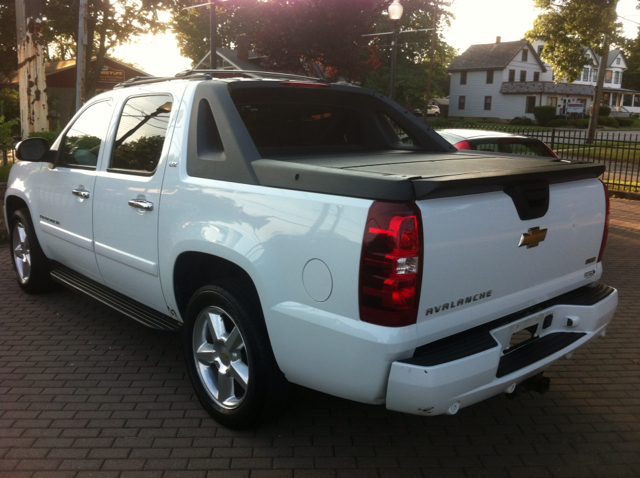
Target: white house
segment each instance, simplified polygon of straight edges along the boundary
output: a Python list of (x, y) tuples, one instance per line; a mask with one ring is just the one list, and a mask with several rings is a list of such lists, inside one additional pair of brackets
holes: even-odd
[[(533, 107), (543, 105), (556, 105), (558, 115), (574, 111), (582, 105), (583, 111), (588, 112), (594, 95), (600, 58), (588, 49), (590, 60), (580, 80), (573, 83), (554, 83), (552, 69), (542, 61), (539, 54), (544, 44), (532, 44), (525, 40), (503, 43), (498, 36), (495, 44), (472, 45), (449, 66), (451, 80), (449, 116), (509, 119), (520, 116), (533, 117)], [(640, 105), (640, 95), (635, 99), (630, 90), (621, 90), (622, 73), (627, 68), (622, 53), (617, 50), (610, 52), (603, 101), (619, 111), (628, 102), (627, 112), (632, 112), (635, 104)]]

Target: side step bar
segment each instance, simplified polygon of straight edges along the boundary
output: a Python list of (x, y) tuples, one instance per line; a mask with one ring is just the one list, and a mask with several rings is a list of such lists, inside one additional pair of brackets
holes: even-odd
[(66, 287), (83, 293), (97, 300), (119, 312), (151, 328), (162, 330), (173, 331), (180, 329), (183, 325), (177, 320), (129, 298), (70, 269), (58, 264), (54, 264), (50, 273), (53, 279)]

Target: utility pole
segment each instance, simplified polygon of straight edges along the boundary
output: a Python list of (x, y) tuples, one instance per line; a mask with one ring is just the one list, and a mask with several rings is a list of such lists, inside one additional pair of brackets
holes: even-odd
[(42, 0), (15, 0), (16, 16), (18, 67), (21, 129), (21, 135), (23, 139), (28, 137), (29, 133), (34, 132), (48, 131), (48, 114), (44, 43), (42, 36)]
[(76, 92), (75, 101), (76, 111), (78, 111), (85, 102), (85, 88), (86, 66), (87, 30), (87, 20), (88, 0), (80, 0), (79, 7), (79, 23), (76, 54)]
[(431, 96), (431, 88), (433, 72), (433, 67), (437, 37), (437, 30), (438, 8), (438, 4), (437, 0), (434, 4), (434, 11), (433, 28), (431, 34), (431, 41), (430, 60), (429, 64), (427, 84), (425, 101), (425, 105), (423, 111), (422, 119), (427, 120), (429, 104)]

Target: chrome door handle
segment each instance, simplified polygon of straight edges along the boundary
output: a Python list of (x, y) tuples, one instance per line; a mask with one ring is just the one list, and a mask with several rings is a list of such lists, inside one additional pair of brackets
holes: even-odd
[(128, 201), (128, 205), (132, 207), (140, 209), (146, 211), (152, 211), (154, 207), (153, 203), (150, 202), (142, 199), (133, 199)]
[(79, 197), (83, 199), (87, 199), (90, 197), (90, 193), (87, 191), (83, 189), (73, 189), (72, 192), (72, 194)]

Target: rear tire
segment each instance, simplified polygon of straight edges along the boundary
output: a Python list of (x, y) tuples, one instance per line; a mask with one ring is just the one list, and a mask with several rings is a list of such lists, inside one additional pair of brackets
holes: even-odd
[(276, 415), (287, 401), (289, 387), (287, 381), (277, 365), (272, 351), (260, 306), (251, 294), (246, 293), (244, 288), (233, 282), (221, 282), (216, 284), (203, 287), (196, 292), (188, 304), (184, 330), (184, 349), (188, 373), (197, 396), (203, 407), (217, 422), (230, 428), (243, 428), (255, 426), (261, 422)]
[(10, 220), (10, 237), (11, 257), (14, 270), (19, 285), (26, 292), (31, 294), (44, 292), (50, 290), (54, 284), (51, 278), (48, 261), (39, 244), (28, 209), (24, 208), (14, 212)]

